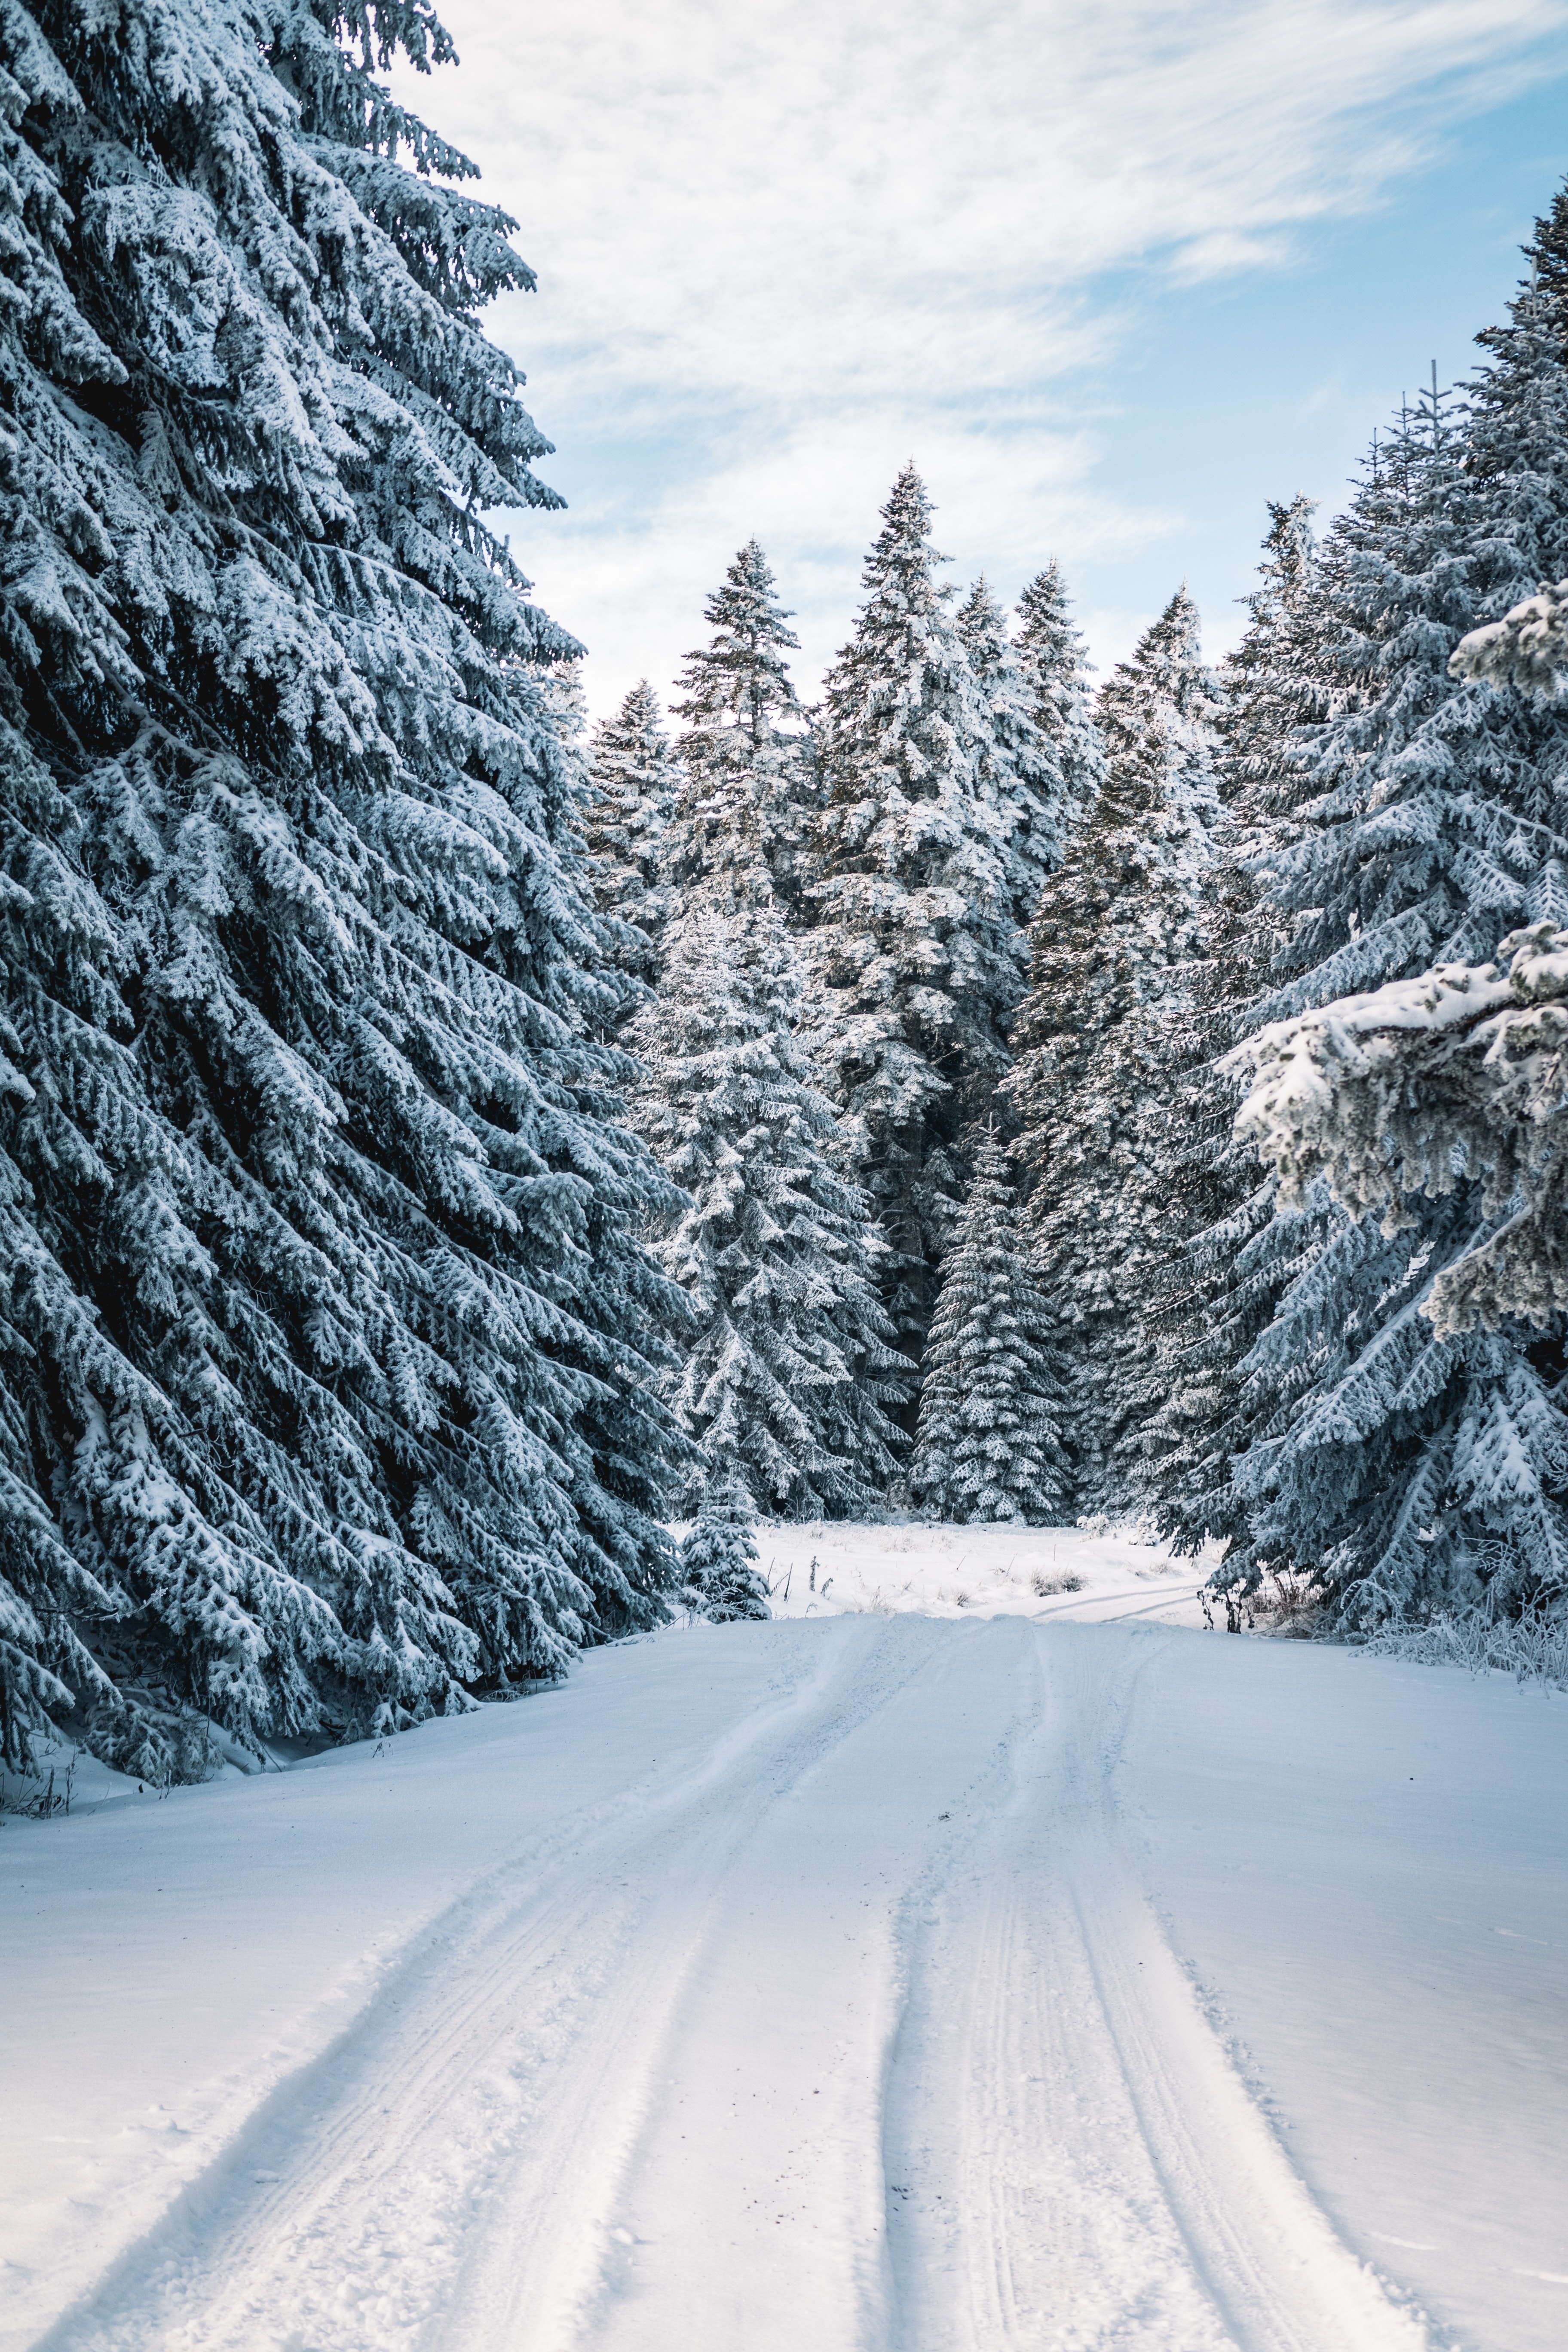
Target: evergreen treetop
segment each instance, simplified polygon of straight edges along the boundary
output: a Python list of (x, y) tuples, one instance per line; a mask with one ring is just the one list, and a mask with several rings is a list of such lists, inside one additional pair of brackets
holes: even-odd
[(688, 699), (673, 707), (690, 722), (692, 734), (725, 728), (737, 729), (753, 758), (784, 731), (794, 737), (803, 723), (803, 714), (784, 656), (800, 646), (776, 593), (776, 579), (754, 536), (740, 550), (728, 569), (724, 583), (709, 600), (703, 614), (713, 633), (710, 645), (689, 655), (681, 681)]
[(1031, 988), (1014, 1034), (1020, 1058), (1007, 1087), (1026, 1120), (1032, 1101), (1053, 1102), (1097, 1055), (1100, 1040), (1127, 1017), (1166, 998), (1171, 971), (1192, 957), (1199, 940), (1203, 890), (1218, 802), (1214, 762), (1217, 692), (1199, 653), (1197, 613), (1184, 585), (1141, 641), (1131, 661), (1118, 665), (1100, 698), (1100, 723), (1106, 748), (1105, 781), (1067, 865), (1047, 884), (1029, 937)]
[(950, 610), (952, 589), (938, 581), (928, 494), (911, 462), (897, 479), (862, 578), (868, 593), (852, 637), (827, 677), (820, 746), (826, 799), (818, 830), (813, 953), (826, 1007), (816, 1049), (830, 1091), (866, 1133), (868, 1177), (896, 1258), (891, 1300), (900, 1331), (918, 1352), (929, 1312), (929, 1286), (962, 1175), (958, 1139), (967, 1121), (986, 1109), (1007, 1057), (1006, 1027), (1022, 983), (1022, 940), (1014, 919), (1007, 848), (1011, 820), (986, 790), (984, 763), (992, 740), (987, 713)]
[(1023, 590), (1017, 609), (1019, 625), (1015, 641), (1016, 657), (1031, 696), (1036, 730), (1056, 761), (1059, 782), (1047, 798), (1064, 812), (1067, 832), (1095, 798), (1103, 776), (1104, 755), (1094, 717), (1086, 649), (1073, 621), (1061, 569), (1054, 558)]
[(775, 577), (754, 538), (739, 551), (704, 612), (713, 634), (709, 646), (689, 655), (680, 680), (686, 698), (672, 707), (689, 724), (678, 746), (687, 777), (665, 850), (666, 881), (678, 892), (723, 872), (728, 888), (742, 897), (776, 892), (787, 904), (795, 897), (813, 791), (809, 737), (784, 656), (799, 646), (777, 597)]
[(982, 574), (957, 614), (956, 625), (987, 723), (979, 753), (978, 793), (1004, 820), (1001, 848), (1013, 926), (1020, 934), (1033, 918), (1045, 877), (1060, 862), (1068, 833), (1080, 810), (1064, 778), (1061, 747), (1042, 734), (1035, 718), (1035, 695), (1009, 640), (1005, 614)]

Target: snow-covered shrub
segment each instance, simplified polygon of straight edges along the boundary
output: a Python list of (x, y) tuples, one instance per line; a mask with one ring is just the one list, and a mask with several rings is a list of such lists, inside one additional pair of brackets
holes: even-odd
[(1247, 1598), (1256, 1621), (1260, 1621), (1266, 1631), (1299, 1638), (1311, 1638), (1318, 1631), (1323, 1616), (1323, 1595), (1308, 1575), (1293, 1570), (1280, 1569), (1268, 1571)]
[(1474, 1675), (1489, 1670), (1507, 1673), (1521, 1685), (1533, 1683), (1568, 1691), (1568, 1619), (1531, 1609), (1515, 1618), (1499, 1618), (1483, 1606), (1461, 1612), (1440, 1612), (1426, 1622), (1395, 1621), (1380, 1627), (1359, 1646), (1367, 1654), (1426, 1664), (1460, 1664)]
[(724, 1458), (704, 1483), (697, 1517), (681, 1543), (679, 1557), (684, 1583), (681, 1598), (701, 1614), (716, 1623), (769, 1617), (767, 1581), (756, 1567), (757, 1553), (752, 1530), (757, 1510), (734, 1454)]

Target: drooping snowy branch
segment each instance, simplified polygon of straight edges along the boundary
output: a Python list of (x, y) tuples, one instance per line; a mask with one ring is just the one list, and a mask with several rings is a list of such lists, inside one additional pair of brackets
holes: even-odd
[(1237, 1125), (1278, 1173), (1284, 1205), (1299, 1205), (1320, 1176), (1355, 1217), (1381, 1213), (1388, 1234), (1415, 1223), (1410, 1196), (1442, 1197), (1468, 1179), (1483, 1176), (1486, 1224), (1474, 1246), (1439, 1272), (1422, 1307), (1441, 1338), (1516, 1316), (1542, 1324), (1568, 1303), (1568, 930), (1544, 921), (1504, 939), (1496, 963), (1447, 966), (1266, 1028), (1236, 1056), (1254, 1072)]
[(1500, 621), (1471, 631), (1460, 639), (1450, 658), (1449, 672), (1456, 678), (1509, 684), (1551, 697), (1568, 691), (1568, 578), (1556, 583), (1542, 583), (1537, 593), (1515, 605)]

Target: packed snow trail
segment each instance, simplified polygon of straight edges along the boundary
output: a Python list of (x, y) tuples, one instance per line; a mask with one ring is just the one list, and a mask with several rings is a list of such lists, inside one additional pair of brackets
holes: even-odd
[(1140, 1672), (1152, 1656), (1072, 1635), (1028, 1644), (1022, 1664), (1042, 1685), (1033, 1712), (1019, 1708), (975, 1810), (976, 1836), (931, 1873), (909, 1958), (911, 1991), (894, 2054), (887, 2135), (900, 2347), (1069, 2346), (1294, 2352), (1416, 2345), (1424, 2338), (1335, 2241), (1235, 2073), (1157, 1928), (1125, 1849), (1111, 1784)]
[(859, 1617), (828, 1627), (735, 1628), (690, 1642), (772, 1647), (766, 1702), (612, 1802), (595, 1801), (522, 1846), (426, 1927), (332, 2049), (292, 2076), (39, 2344), (62, 2352), (374, 2352), (395, 2346), (467, 2352), (1414, 2352), (1424, 2336), (1333, 2236), (1238, 2079), (1155, 1925), (1124, 1844), (1114, 1787), (1118, 1750), (1143, 1669), (1182, 1634), (1122, 1635), (1095, 1627)]

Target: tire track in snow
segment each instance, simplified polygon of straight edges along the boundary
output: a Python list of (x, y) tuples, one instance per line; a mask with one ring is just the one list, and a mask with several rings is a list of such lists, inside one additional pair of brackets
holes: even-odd
[[(1026, 1622), (1043, 1623), (1058, 1620), (1078, 1622), (1113, 1623), (1158, 1614), (1177, 1606), (1190, 1598), (1187, 1588), (1167, 1589), (1151, 1599), (1147, 1582), (1125, 1591), (1091, 1591), (1058, 1602), (1047, 1608), (1024, 1612)], [(1131, 1610), (1115, 1608), (1103, 1614), (1107, 1605), (1134, 1600), (1141, 1605)]]
[(891, 2069), (887, 2141), (899, 2352), (1419, 2352), (1426, 2333), (1345, 2250), (1298, 2178), (1201, 2011), (1192, 1988), (1159, 1931), (1126, 1852), (1115, 1806), (1114, 1768), (1137, 1685), (1139, 1653), (1078, 1629), (1049, 1629), (1038, 1643), (1039, 1705), (980, 1842), (929, 1887), (931, 1906), (910, 1954), (910, 1994)]
[(449, 1908), (329, 2053), (276, 2092), (237, 2141), (87, 2298), (39, 2338), (36, 2352), (362, 2352), (440, 2338), (442, 2311), (497, 2200), (509, 2212), (509, 2260), (526, 2262), (528, 2239), (547, 2240), (533, 2286), (569, 2306), (577, 2292), (568, 2273), (600, 2256), (589, 2220), (595, 2182), (637, 2120), (650, 2046), (703, 1936), (705, 1914), (729, 1864), (756, 1822), (818, 1757), (918, 1670), (937, 1629), (893, 1638), (881, 1621), (864, 1620), (851, 1643), (822, 1649), (785, 1699), (720, 1740), (706, 1769), (609, 1824), (574, 1823)]
[[(993, 1782), (1017, 1707), (1016, 1669), (979, 1624), (944, 1627), (920, 1667), (816, 1763), (758, 1828), (725, 1889), (725, 1908), (659, 2053), (663, 2095), (629, 2153), (615, 2195), (625, 2243), (570, 2342), (578, 2352), (851, 2352), (889, 2344), (892, 2317), (881, 2141), (887, 2060), (902, 1998), (902, 1921), (909, 1894), (975, 1795)], [(521, 2337), (499, 2327), (468, 2339), (503, 2344)]]
[(37, 2352), (1416, 2352), (1424, 2334), (1349, 2256), (1303, 2189), (1200, 2011), (1143, 1898), (1115, 1809), (1115, 1762), (1151, 1641), (1008, 1617), (958, 1624), (909, 1617), (825, 1620), (782, 1647), (795, 1683), (676, 1778), (572, 1822), (507, 1861), (425, 1933), (334, 2049), (277, 2093), (239, 2140)]

